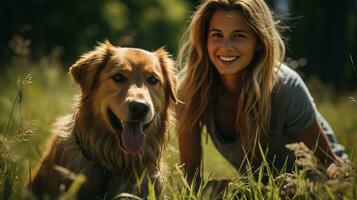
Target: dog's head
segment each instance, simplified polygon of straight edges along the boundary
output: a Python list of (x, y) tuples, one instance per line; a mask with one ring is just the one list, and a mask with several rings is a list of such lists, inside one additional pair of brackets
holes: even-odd
[(70, 72), (77, 83), (80, 85), (82, 93), (82, 101), (90, 102), (93, 115), (93, 119), (100, 120), (106, 133), (114, 134), (118, 140), (122, 149), (131, 154), (136, 154), (142, 149), (147, 137), (154, 137), (147, 134), (157, 134), (153, 131), (147, 131), (158, 125), (157, 121), (161, 117), (167, 115), (169, 104), (172, 102), (177, 102), (176, 93), (176, 82), (174, 76), (174, 69), (173, 62), (169, 57), (166, 51), (162, 48), (154, 52), (149, 52), (141, 49), (129, 48), (115, 47), (108, 42), (101, 44), (93, 51), (86, 54), (80, 59), (70, 68)]

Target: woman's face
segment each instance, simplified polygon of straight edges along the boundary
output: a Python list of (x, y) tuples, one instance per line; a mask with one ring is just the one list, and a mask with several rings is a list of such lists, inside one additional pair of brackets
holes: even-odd
[(246, 24), (241, 15), (240, 11), (232, 11), (217, 10), (213, 14), (209, 24), (207, 45), (209, 58), (223, 78), (233, 80), (237, 78), (240, 71), (246, 68), (251, 63), (257, 47), (257, 34)]

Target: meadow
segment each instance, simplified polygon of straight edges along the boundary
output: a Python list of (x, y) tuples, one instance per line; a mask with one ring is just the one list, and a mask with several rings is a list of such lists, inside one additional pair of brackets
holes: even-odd
[[(327, 176), (325, 171), (317, 166), (310, 160), (306, 160), (303, 170), (298, 170), (291, 174), (282, 174), (278, 177), (269, 176), (269, 184), (262, 184), (261, 177), (264, 171), (269, 174), (270, 168), (263, 164), (260, 169), (258, 179), (254, 179), (253, 175), (249, 172), (243, 176), (235, 171), (216, 151), (209, 140), (204, 140), (204, 176), (206, 181), (198, 184), (200, 188), (197, 192), (193, 191), (194, 186), (186, 182), (179, 165), (179, 155), (174, 128), (170, 132), (170, 140), (163, 158), (171, 175), (165, 180), (166, 188), (160, 196), (169, 199), (196, 199), (207, 198), (203, 192), (208, 188), (207, 180), (220, 179), (230, 179), (228, 187), (225, 191), (223, 199), (309, 199), (313, 198), (320, 199), (357, 199), (357, 177), (356, 173), (357, 153), (357, 116), (357, 91), (352, 91), (338, 96), (334, 95), (333, 87), (326, 86), (320, 83), (317, 78), (311, 78), (307, 83), (320, 111), (330, 123), (335, 131), (338, 142), (344, 146), (352, 164), (341, 166), (341, 172), (333, 178)], [(55, 55), (50, 55), (32, 62), (26, 57), (16, 57), (3, 68), (0, 75), (0, 192), (0, 199), (21, 199), (28, 195), (23, 187), (24, 182), (29, 175), (32, 168), (37, 165), (43, 151), (46, 146), (46, 140), (50, 135), (50, 131), (57, 118), (71, 112), (75, 97), (80, 92), (79, 88), (67, 73), (68, 66), (63, 67)], [(75, 193), (84, 178), (78, 175), (78, 180), (69, 193), (64, 195), (60, 199), (75, 199)], [(308, 150), (294, 146), (295, 150), (309, 154)], [(152, 190), (147, 199), (156, 199), (158, 194), (154, 194)], [(129, 194), (128, 198), (138, 198)], [(311, 174), (315, 174), (315, 179), (311, 178)], [(310, 157), (306, 156), (301, 159)]]

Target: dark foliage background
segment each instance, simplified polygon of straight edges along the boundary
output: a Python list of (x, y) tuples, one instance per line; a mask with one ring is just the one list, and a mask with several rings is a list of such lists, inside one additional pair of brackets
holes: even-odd
[[(137, 47), (154, 50), (164, 45), (175, 56), (178, 42), (186, 22), (199, 0), (109, 0), (105, 1), (97, 0), (64, 0), (60, 1), (50, 0), (6, 0), (1, 3), (0, 10), (0, 64), (0, 71), (4, 69), (7, 63), (15, 56), (27, 56), (35, 60), (45, 55), (56, 54), (66, 66), (70, 65), (83, 53), (93, 48), (97, 41), (108, 39), (117, 45)], [(287, 0), (268, 0), (269, 5), (289, 29), (284, 31), (284, 35), (287, 39), (287, 62), (293, 67), (298, 67), (307, 76), (317, 75), (323, 82), (334, 86), (339, 92), (357, 88), (357, 73), (352, 61), (357, 62), (357, 0), (301, 0), (297, 1)]]

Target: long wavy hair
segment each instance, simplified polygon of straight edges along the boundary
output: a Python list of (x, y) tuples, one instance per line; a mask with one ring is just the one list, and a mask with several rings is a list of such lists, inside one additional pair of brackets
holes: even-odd
[(262, 47), (260, 51), (256, 53), (252, 63), (243, 71), (242, 88), (239, 98), (236, 114), (235, 129), (242, 144), (245, 149), (249, 150), (255, 149), (256, 141), (261, 139), (263, 134), (267, 134), (269, 130), (271, 111), (271, 94), (277, 79), (276, 74), (278, 68), (285, 56), (285, 46), (279, 31), (278, 22), (274, 20), (272, 12), (263, 0), (204, 0), (193, 15), (184, 35), (181, 40), (177, 59), (180, 69), (178, 91), (183, 104), (178, 107), (178, 121), (177, 128), (178, 134), (190, 134), (198, 129), (201, 133), (204, 123), (203, 116), (215, 91), (220, 83), (220, 77), (218, 72), (209, 59), (207, 48), (207, 36), (210, 19), (215, 11), (220, 10), (238, 10), (247, 24), (254, 30), (258, 37), (258, 44)]

